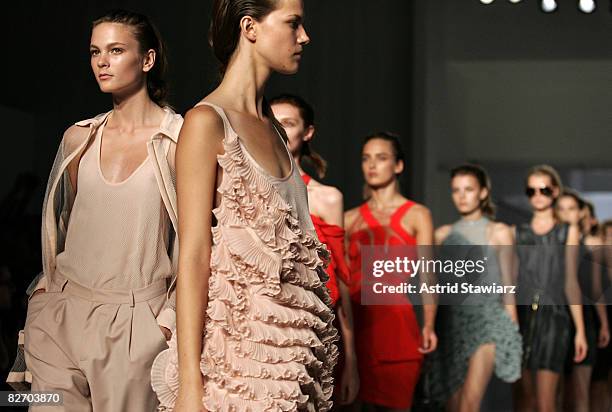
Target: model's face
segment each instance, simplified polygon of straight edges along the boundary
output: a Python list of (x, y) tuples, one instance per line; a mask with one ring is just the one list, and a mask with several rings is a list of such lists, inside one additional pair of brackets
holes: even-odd
[(303, 4), (301, 0), (278, 0), (277, 8), (266, 16), (260, 21), (256, 23), (256, 35), (255, 48), (256, 52), (267, 64), (274, 71), (285, 74), (292, 74), (297, 72), (304, 46), (310, 41), (303, 25)]
[(451, 186), (452, 198), (455, 206), (460, 214), (464, 215), (472, 213), (480, 208), (481, 202), (487, 197), (488, 193), (487, 189), (481, 187), (476, 177), (472, 175), (457, 175), (451, 179)]
[(301, 152), (303, 144), (311, 139), (314, 133), (314, 126), (305, 127), (304, 122), (301, 116), (300, 111), (296, 106), (288, 103), (278, 103), (272, 105), (272, 110), (275, 117), (282, 125), (288, 137), (288, 147), (293, 156), (299, 156)]
[(570, 196), (561, 196), (557, 201), (556, 206), (558, 215), (561, 221), (569, 224), (576, 225), (580, 224), (581, 218), (581, 211), (578, 204), (574, 198)]
[[(559, 194), (559, 189), (553, 186), (551, 179), (548, 175), (539, 174), (536, 174), (529, 176), (526, 187), (535, 189), (534, 195), (529, 198), (529, 202), (534, 210), (539, 211), (544, 210), (552, 206), (554, 200)], [(543, 188), (546, 192), (546, 188), (551, 189), (551, 196), (548, 196), (542, 193)]]
[(140, 51), (140, 45), (127, 25), (116, 23), (100, 23), (92, 31), (90, 49), (91, 67), (101, 90), (106, 93), (118, 94), (142, 87), (146, 84), (146, 72), (152, 69), (151, 56), (143, 56)]
[(402, 172), (404, 166), (402, 161), (397, 161), (393, 151), (393, 147), (391, 142), (381, 139), (375, 138), (368, 141), (363, 148), (362, 153), (362, 169), (365, 180), (368, 186), (374, 188), (386, 186), (395, 180), (397, 175)]

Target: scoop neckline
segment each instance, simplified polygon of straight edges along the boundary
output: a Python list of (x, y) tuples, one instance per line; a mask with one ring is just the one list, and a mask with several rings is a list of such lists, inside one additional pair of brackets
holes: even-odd
[(265, 169), (255, 158), (250, 152), (243, 142), (243, 140), (233, 127), (228, 117), (224, 108), (208, 101), (204, 101), (199, 104), (204, 104), (219, 108), (223, 113), (228, 127), (231, 132), (236, 138), (242, 150), (258, 170), (267, 177), (276, 181), (287, 181), (293, 176), (295, 168), (293, 158), (289, 150), (276, 125), (272, 121), (272, 125), (277, 136), (281, 141), (285, 150), (290, 163), (290, 169), (287, 176), (279, 177), (275, 176)]
[(145, 165), (149, 160), (149, 156), (148, 154), (142, 162), (132, 171), (128, 177), (123, 180), (119, 182), (111, 182), (106, 179), (102, 170), (101, 165), (101, 158), (102, 154), (101, 149), (104, 129), (108, 120), (110, 116), (107, 116), (104, 120), (100, 126), (98, 130), (96, 153), (97, 165), (98, 173), (103, 182), (107, 185), (112, 186), (121, 186), (125, 184), (133, 178)]

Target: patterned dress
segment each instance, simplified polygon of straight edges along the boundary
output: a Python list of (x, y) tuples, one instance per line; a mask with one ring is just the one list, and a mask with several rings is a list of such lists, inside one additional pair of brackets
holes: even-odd
[[(506, 382), (513, 382), (519, 379), (521, 375), (522, 338), (518, 331), (518, 325), (514, 324), (506, 312), (498, 295), (492, 295), (488, 303), (481, 302), (474, 304), (439, 306), (436, 322), (436, 332), (439, 339), (438, 349), (431, 354), (431, 368), (428, 374), (429, 394), (437, 402), (445, 402), (464, 384), (470, 358), (481, 345), (488, 343), (495, 343), (495, 376)], [(454, 224), (449, 235), (442, 245), (463, 245), (486, 246), (488, 242), (486, 233), (490, 220), (485, 218), (470, 222), (462, 220)], [(501, 285), (500, 270), (496, 254), (492, 251), (488, 253), (487, 279)]]

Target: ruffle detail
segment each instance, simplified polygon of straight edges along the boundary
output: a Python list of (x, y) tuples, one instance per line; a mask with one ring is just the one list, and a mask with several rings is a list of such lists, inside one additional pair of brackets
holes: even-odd
[[(200, 367), (205, 379), (203, 405), (210, 411), (326, 411), (330, 409), (333, 386), (332, 373), (338, 357), (338, 349), (334, 343), (338, 338), (338, 331), (331, 325), (334, 319), (329, 294), (325, 285), (328, 278), (324, 268), (329, 261), (329, 252), (317, 238), (315, 232), (302, 228), (294, 212), (267, 177), (255, 168), (245, 156), (237, 136), (230, 134), (224, 141), (225, 153), (217, 158), (223, 172), (223, 178), (218, 190), (222, 202), (213, 211), (218, 223), (212, 230), (213, 242), (209, 283), (209, 301), (206, 313), (206, 328)], [(168, 349), (157, 356), (152, 369), (152, 385), (160, 401), (160, 410), (172, 411), (178, 391), (178, 357), (175, 332)]]

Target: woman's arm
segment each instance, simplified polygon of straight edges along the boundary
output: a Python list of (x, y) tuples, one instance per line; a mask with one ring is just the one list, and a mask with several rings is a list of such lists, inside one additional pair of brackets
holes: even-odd
[(593, 300), (592, 304), (595, 305), (595, 309), (598, 317), (599, 318), (600, 328), (598, 336), (598, 347), (605, 347), (609, 344), (610, 338), (610, 333), (606, 307), (604, 301), (602, 279), (602, 269), (604, 257), (602, 243), (596, 240), (588, 244), (592, 249), (592, 274), (592, 288)]
[(581, 362), (586, 356), (588, 348), (585, 335), (583, 315), (583, 309), (580, 300), (580, 291), (577, 276), (578, 250), (580, 238), (580, 233), (577, 226), (573, 225), (569, 227), (566, 244), (565, 263), (566, 270), (565, 277), (565, 292), (569, 306), (570, 311), (576, 331), (574, 340), (575, 346), (575, 351), (574, 362)]
[(223, 153), (223, 123), (214, 110), (206, 105), (188, 111), (181, 131), (176, 156), (177, 196), (179, 223), (178, 232), (180, 243), (177, 284), (177, 327), (179, 374), (179, 396), (177, 401), (176, 410), (202, 410), (203, 380), (200, 369), (205, 316), (208, 300), (208, 281), (210, 273), (210, 259), (212, 243), (211, 224), (216, 190), (217, 168), (217, 155)]
[[(359, 390), (359, 379), (357, 369), (357, 362), (355, 350), (352, 308), (350, 297), (349, 288), (340, 276), (336, 276), (338, 284), (339, 294), (339, 303), (337, 307), (337, 314), (344, 347), (345, 363), (341, 381), (339, 403), (342, 404), (351, 404), (355, 399)], [(321, 204), (317, 209), (323, 211), (320, 217), (328, 223), (344, 229), (343, 197), (342, 193), (335, 188), (326, 186), (320, 186), (320, 196), (315, 199), (320, 199)], [(345, 259), (344, 253), (343, 255), (335, 258)]]
[[(501, 223), (494, 224), (491, 242), (497, 250), (501, 280), (504, 286), (514, 285), (513, 266), (515, 258), (514, 242), (514, 238), (512, 229), (506, 225)], [(512, 294), (504, 294), (502, 298), (504, 305), (506, 311), (514, 323), (518, 323), (518, 319), (515, 296)]]
[[(46, 188), (45, 200), (47, 204), (43, 206), (43, 211), (50, 207), (54, 208), (54, 199), (49, 196), (49, 192), (54, 181), (58, 177), (57, 174), (64, 171), (60, 169), (60, 165), (64, 162), (65, 158), (75, 151), (89, 136), (89, 127), (71, 125), (64, 133), (53, 164)], [(73, 202), (77, 190), (78, 168), (81, 156), (76, 156), (66, 168), (68, 174), (68, 178), (66, 182), (67, 188), (61, 195), (69, 198), (63, 198), (64, 202)], [(35, 279), (36, 283), (29, 286), (27, 289), (32, 291), (30, 298), (39, 293), (45, 292), (47, 288), (47, 275), (43, 272)], [(55, 217), (59, 219), (58, 232), (67, 230), (68, 220), (68, 216), (63, 213)], [(70, 209), (64, 208), (63, 212)]]
[[(433, 257), (434, 231), (433, 222), (430, 211), (426, 207), (419, 205), (415, 205), (411, 210), (412, 213), (408, 213), (404, 216), (408, 217), (413, 214), (412, 218), (418, 249), (419, 259), (422, 258), (428, 260)], [(420, 351), (425, 354), (433, 352), (437, 347), (437, 337), (435, 333), (435, 319), (437, 310), (437, 306), (435, 302), (436, 297), (427, 293), (423, 298), (423, 312), (422, 345)], [(420, 272), (420, 279), (422, 283), (433, 283), (435, 274)]]

